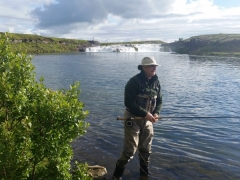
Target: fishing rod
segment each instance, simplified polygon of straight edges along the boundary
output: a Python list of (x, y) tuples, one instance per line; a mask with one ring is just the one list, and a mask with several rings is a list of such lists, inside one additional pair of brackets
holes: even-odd
[[(182, 118), (197, 118), (195, 119), (203, 118), (207, 119), (212, 118), (222, 118), (220, 119), (227, 118), (225, 119), (229, 118), (233, 118), (237, 119), (240, 118), (240, 116), (196, 116), (198, 117), (190, 116), (160, 116), (154, 119), (166, 119), (179, 118), (177, 119)], [(141, 117), (131, 117), (127, 118), (123, 117), (117, 117), (117, 120), (142, 120), (145, 118)]]
[[(172, 119), (176, 118), (180, 119), (189, 118), (196, 118), (194, 119), (200, 118), (204, 119), (215, 118), (222, 118), (220, 119), (227, 118), (231, 118), (240, 119), (240, 116), (200, 116), (196, 117), (192, 116), (162, 116), (162, 117), (160, 116), (155, 118), (156, 119)], [(123, 117), (118, 117), (117, 120), (125, 120), (125, 123), (126, 127), (128, 127), (129, 128), (133, 126), (133, 120), (144, 120), (144, 118), (142, 117), (131, 117), (127, 118)]]

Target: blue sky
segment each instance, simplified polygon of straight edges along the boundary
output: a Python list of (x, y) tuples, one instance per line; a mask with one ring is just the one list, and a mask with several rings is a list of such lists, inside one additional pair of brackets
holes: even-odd
[(218, 6), (228, 8), (233, 7), (240, 6), (240, 0), (214, 0), (214, 4)]
[(227, 33), (228, 34), (240, 34), (240, 0), (120, 0), (33, 0), (0, 0), (0, 32), (24, 33), (29, 34), (36, 34), (44, 36), (68, 38), (91, 40), (93, 39), (103, 42), (112, 42), (150, 40), (161, 40), (167, 42), (172, 42), (181, 38), (186, 39), (196, 35)]

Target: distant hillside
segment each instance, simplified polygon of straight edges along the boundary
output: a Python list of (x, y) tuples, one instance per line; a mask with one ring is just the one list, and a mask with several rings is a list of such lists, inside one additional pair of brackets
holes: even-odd
[(185, 40), (178, 39), (180, 40), (171, 43), (163, 44), (164, 47), (168, 47), (169, 48), (174, 52), (182, 54), (201, 55), (211, 55), (232, 56), (240, 56), (240, 34), (215, 34), (211, 35), (205, 35), (195, 36)]
[(55, 53), (70, 52), (85, 51), (85, 48), (88, 47), (100, 45), (126, 44), (161, 44), (165, 49), (165, 51), (171, 49), (171, 51), (182, 54), (199, 55), (209, 55), (232, 56), (240, 56), (240, 34), (218, 34), (206, 35), (194, 36), (188, 39), (184, 40), (180, 39), (177, 41), (171, 43), (167, 43), (159, 40), (145, 41), (123, 42), (100, 43), (97, 41), (90, 41), (84, 40), (70, 39), (50, 37), (45, 37), (36, 35), (24, 34), (20, 34), (8, 33), (11, 44), (12, 51), (14, 52), (18, 51), (30, 53)]
[(9, 38), (11, 43), (11, 48), (13, 52), (19, 51), (23, 52), (32, 53), (55, 53), (70, 52), (74, 52), (84, 50), (85, 47), (89, 47), (93, 45), (94, 44), (100, 44), (96, 41), (91, 41), (72, 39), (59, 38), (49, 37), (45, 37), (36, 35), (24, 34), (20, 34), (8, 33)]

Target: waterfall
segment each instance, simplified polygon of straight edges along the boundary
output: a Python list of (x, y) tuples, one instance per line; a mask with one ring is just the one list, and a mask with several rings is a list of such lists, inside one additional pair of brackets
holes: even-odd
[(164, 48), (160, 45), (162, 44), (123, 44), (119, 45), (111, 45), (99, 46), (89, 47), (85, 49), (85, 52), (164, 52)]

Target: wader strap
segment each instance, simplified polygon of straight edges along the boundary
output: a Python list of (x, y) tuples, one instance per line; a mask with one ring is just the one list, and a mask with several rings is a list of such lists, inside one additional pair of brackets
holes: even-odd
[(137, 96), (137, 97), (146, 98), (156, 99), (158, 97), (156, 96), (151, 96), (144, 94), (140, 94), (138, 95)]
[(148, 112), (152, 113), (156, 106), (156, 100), (157, 96), (151, 96), (144, 94), (141, 94), (137, 95), (135, 102), (141, 107), (145, 109)]

